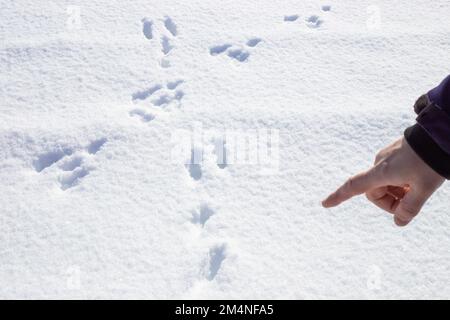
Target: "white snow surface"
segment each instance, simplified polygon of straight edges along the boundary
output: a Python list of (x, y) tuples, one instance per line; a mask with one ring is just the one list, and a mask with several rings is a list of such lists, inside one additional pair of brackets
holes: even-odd
[[(450, 186), (444, 185), (425, 206), (422, 213), (406, 228), (396, 228), (391, 217), (360, 197), (329, 211), (322, 208), (319, 201), (349, 176), (369, 167), (377, 151), (402, 135), (403, 130), (414, 122), (413, 104), (416, 98), (439, 83), (450, 71), (450, 2), (446, 0), (310, 1), (246, 0), (64, 1), (0, 0), (0, 298), (64, 298), (229, 299), (450, 298)], [(172, 161), (173, 134), (181, 129), (191, 130), (198, 125), (213, 131), (279, 129), (279, 171), (261, 175), (256, 166), (238, 163), (219, 166), (210, 140), (204, 148), (204, 160), (190, 172), (183, 161)]]

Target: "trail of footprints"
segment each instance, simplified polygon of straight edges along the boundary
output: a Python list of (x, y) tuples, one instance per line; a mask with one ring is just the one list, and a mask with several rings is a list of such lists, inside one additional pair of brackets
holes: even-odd
[[(51, 151), (39, 155), (33, 162), (33, 166), (36, 172), (42, 174), (48, 170), (57, 170), (58, 181), (62, 190), (66, 190), (76, 186), (94, 169), (89, 163), (108, 141), (105, 137), (91, 142), (83, 148), (56, 147)], [(150, 108), (166, 108), (174, 104), (179, 106), (185, 94), (181, 88), (184, 81), (183, 79), (177, 79), (164, 83), (158, 83), (133, 93), (130, 99), (136, 104), (144, 104), (147, 108), (141, 106), (130, 111), (129, 116), (137, 117), (144, 122), (150, 122), (155, 118), (155, 114)], [(173, 43), (178, 34), (178, 27), (170, 16), (165, 16), (159, 25), (149, 18), (142, 18), (142, 33), (147, 40), (152, 41), (159, 37), (161, 55), (160, 66), (166, 68), (170, 67), (169, 55), (175, 47)], [(231, 59), (241, 63), (248, 61), (252, 51), (263, 39), (255, 37), (249, 39), (241, 44), (223, 43), (209, 47), (209, 54), (213, 56), (225, 55)], [(227, 257), (227, 243), (219, 243), (212, 246), (206, 255), (207, 269), (204, 275), (206, 280), (213, 281), (219, 273), (222, 266)], [(199, 207), (193, 210), (190, 222), (203, 230), (212, 217), (216, 215), (216, 211), (203, 202)], [(193, 181), (199, 183), (204, 175), (201, 162), (196, 161), (202, 150), (192, 149), (190, 163), (186, 164), (186, 170)], [(218, 139), (214, 142), (214, 152), (217, 158), (217, 166), (221, 169), (225, 169), (227, 165), (225, 141)], [(322, 25), (323, 21), (318, 15), (311, 15), (304, 20), (309, 28), (318, 28)], [(299, 19), (299, 15), (293, 14), (284, 16), (285, 23), (294, 22)], [(326, 12), (331, 11), (331, 6), (323, 5), (321, 11)]]
[[(172, 106), (180, 106), (185, 93), (182, 88), (184, 81), (183, 79), (176, 79), (163, 83), (157, 83), (132, 93), (131, 100), (137, 107), (128, 112), (130, 116), (139, 118), (143, 122), (150, 122), (155, 119), (156, 110), (167, 110)], [(161, 62), (161, 67), (166, 68), (170, 67), (170, 63), (168, 57), (174, 48), (173, 41), (178, 34), (178, 28), (174, 21), (167, 15), (163, 20), (163, 24), (158, 26), (154, 21), (148, 18), (142, 18), (142, 31), (146, 39), (153, 41), (158, 37), (162, 55)], [(213, 281), (219, 272), (226, 257), (226, 249), (227, 247), (225, 243), (219, 243), (211, 247), (208, 251), (205, 259), (207, 267), (203, 274), (206, 280)], [(213, 56), (225, 52), (231, 58), (235, 59), (240, 62), (246, 61), (250, 54), (247, 48), (255, 47), (262, 39), (257, 38), (252, 38), (246, 42), (246, 49), (229, 44), (217, 47), (212, 47), (210, 52)], [(187, 173), (194, 182), (200, 182), (203, 177), (203, 173), (201, 157), (202, 150), (191, 149), (191, 161), (185, 165)], [(203, 230), (206, 226), (208, 222), (216, 213), (212, 208), (203, 202), (199, 207), (193, 210), (190, 221), (193, 225), (197, 226)], [(227, 166), (221, 163), (217, 165), (222, 169)]]
[(217, 45), (210, 47), (210, 55), (215, 56), (223, 54), (227, 55), (230, 58), (235, 60), (239, 62), (246, 62), (250, 56), (251, 53), (250, 50), (258, 45), (262, 40), (261, 38), (250, 38), (244, 45), (238, 44), (240, 45), (234, 45), (230, 43), (226, 43)]
[[(260, 38), (250, 38), (243, 44), (234, 45), (230, 43), (223, 43), (209, 47), (209, 54), (213, 56), (225, 55), (241, 63), (248, 61), (252, 50), (263, 40)], [(207, 269), (204, 275), (206, 280), (213, 281), (220, 272), (220, 270), (227, 257), (227, 243), (218, 243), (210, 248), (206, 260)], [(192, 147), (190, 161), (185, 166), (188, 173), (192, 180), (197, 183), (201, 182), (203, 175), (202, 163), (203, 151)], [(211, 218), (217, 214), (208, 204), (203, 203), (198, 208), (193, 211), (192, 215), (191, 222), (203, 229)], [(223, 139), (214, 139), (214, 153), (216, 157), (216, 163), (219, 169), (224, 169), (227, 167), (227, 162), (226, 141)], [(323, 21), (318, 15), (311, 15), (305, 19), (306, 25), (310, 28), (318, 28), (322, 25)], [(299, 19), (299, 15), (289, 15), (284, 17), (284, 22), (293, 22)], [(325, 12), (331, 11), (331, 6), (325, 5), (320, 9)]]
[[(322, 25), (323, 21), (324, 20), (321, 20), (319, 16), (315, 15), (311, 15), (305, 19), (306, 25), (310, 28), (318, 28)], [(293, 22), (298, 20), (299, 16), (300, 15), (289, 15), (284, 17), (284, 21), (287, 22)]]
[[(132, 93), (131, 98), (132, 102), (138, 106), (129, 112), (129, 116), (138, 118), (143, 122), (149, 122), (154, 120), (158, 109), (166, 109), (173, 105), (180, 106), (185, 93), (180, 87), (184, 83), (184, 79), (176, 79), (165, 83), (157, 83), (138, 91)], [(142, 31), (145, 38), (151, 41), (158, 36), (162, 55), (160, 63), (163, 68), (171, 67), (168, 58), (171, 52), (175, 47), (172, 43), (178, 34), (178, 27), (171, 17), (166, 16), (161, 20), (155, 22), (151, 19), (146, 17), (141, 20), (142, 24)]]
[(79, 184), (83, 178), (87, 176), (93, 169), (89, 162), (101, 149), (107, 141), (106, 137), (93, 141), (87, 146), (85, 148), (79, 149), (64, 147), (55, 147), (54, 150), (41, 154), (33, 162), (33, 166), (36, 172), (41, 173), (41, 174), (55, 166), (58, 173), (58, 181), (62, 190), (66, 190)]
[[(194, 181), (199, 181), (202, 177), (202, 167), (201, 165), (203, 157), (203, 150), (196, 148), (191, 148), (191, 156), (188, 162), (185, 166), (190, 176)], [(216, 158), (216, 165), (221, 169), (225, 169), (227, 166), (227, 155), (226, 142), (224, 138), (215, 138), (213, 142), (214, 148), (214, 154)]]
[[(219, 242), (212, 246), (207, 253), (205, 260), (205, 269), (203, 273), (204, 278), (209, 281), (213, 281), (218, 274), (223, 264), (227, 257), (227, 244), (223, 242)], [(203, 170), (202, 166), (203, 160), (203, 150), (194, 148), (192, 148), (190, 161), (185, 166), (190, 177), (195, 183), (200, 183), (203, 177)], [(203, 230), (211, 218), (216, 215), (216, 211), (207, 204), (203, 202), (200, 206), (192, 211), (192, 216), (190, 222)], [(227, 167), (226, 158), (226, 144), (223, 138), (217, 138), (212, 141), (214, 145), (213, 152), (216, 158), (216, 164), (219, 169), (224, 169)]]
[[(144, 122), (151, 122), (155, 117), (155, 113), (148, 107), (164, 109), (172, 105), (180, 106), (185, 93), (180, 87), (185, 80), (179, 79), (173, 81), (162, 84), (159, 83), (151, 86), (146, 89), (138, 91), (132, 94), (132, 101), (136, 104), (141, 104), (141, 107), (135, 108), (129, 112), (129, 115), (133, 117), (139, 117)], [(143, 104), (148, 100), (150, 104)]]
[[(209, 52), (211, 56), (215, 56), (224, 55), (241, 63), (248, 61), (252, 51), (263, 39), (254, 36), (242, 44), (223, 43), (209, 47)], [(204, 274), (206, 280), (213, 281), (219, 273), (221, 268), (227, 257), (227, 243), (219, 243), (212, 246), (207, 253), (206, 262), (206, 271)], [(185, 165), (187, 172), (192, 180), (197, 183), (200, 183), (203, 177), (203, 170), (202, 166), (203, 150), (192, 148), (190, 161)], [(203, 229), (204, 229), (208, 222), (217, 213), (211, 207), (204, 203), (197, 208), (192, 212), (191, 223)], [(214, 152), (217, 158), (217, 167), (224, 170), (227, 166), (227, 162), (226, 141), (223, 139), (215, 139), (214, 144)], [(323, 21), (318, 15), (311, 15), (305, 19), (306, 25), (311, 28), (318, 28), (322, 25)], [(161, 84), (134, 95), (134, 98), (142, 98), (146, 99), (162, 88)], [(299, 15), (289, 15), (284, 17), (284, 22), (293, 22), (299, 19)], [(327, 12), (331, 10), (331, 6), (322, 6), (322, 11)]]
[[(314, 29), (316, 29), (320, 27), (323, 23), (324, 22), (319, 15), (311, 15), (307, 17), (306, 17), (304, 21), (305, 21), (307, 27)], [(300, 16), (297, 14), (294, 14), (290, 15), (285, 15), (284, 18), (284, 22), (290, 23), (298, 20)], [(320, 10), (326, 13), (331, 11), (331, 6), (329, 5), (322, 5)]]
[(162, 55), (160, 63), (161, 67), (166, 68), (170, 67), (170, 62), (168, 59), (170, 52), (174, 49), (174, 45), (172, 45), (173, 40), (177, 37), (178, 33), (177, 26), (170, 16), (165, 16), (161, 24), (157, 25), (154, 21), (146, 17), (141, 20), (142, 24), (142, 31), (145, 37), (149, 40), (153, 40), (156, 34), (159, 34), (159, 41), (161, 48)]
[[(223, 263), (226, 259), (227, 255), (227, 243), (215, 243), (209, 250), (205, 258), (204, 263), (206, 267), (202, 273), (206, 280), (210, 281), (214, 280), (216, 276), (219, 272), (221, 268)], [(191, 221), (194, 225), (198, 225), (199, 227), (203, 229), (211, 217), (217, 213), (207, 205), (203, 203), (200, 207), (193, 211)]]
[[(216, 276), (219, 272), (221, 268), (223, 263), (226, 259), (227, 255), (227, 244), (223, 242), (213, 245), (208, 251), (205, 258), (204, 262), (204, 266), (201, 273), (206, 280), (210, 281), (214, 280)], [(190, 222), (195, 225), (202, 229), (204, 229), (209, 220), (215, 215), (216, 215), (216, 211), (209, 206), (205, 203), (202, 203), (199, 207), (192, 211), (192, 216)]]

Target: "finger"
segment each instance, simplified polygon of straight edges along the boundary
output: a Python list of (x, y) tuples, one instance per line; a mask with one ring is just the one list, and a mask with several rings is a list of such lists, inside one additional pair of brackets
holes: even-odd
[(406, 193), (408, 189), (404, 187), (394, 186), (385, 186), (367, 191), (366, 194), (368, 200), (372, 201), (377, 200), (381, 198), (387, 194), (392, 196), (392, 197), (400, 199), (403, 198)]
[(374, 189), (367, 192), (366, 195), (369, 201), (370, 201), (380, 208), (392, 214), (394, 214), (395, 208), (397, 207), (399, 203), (399, 199), (398, 198), (391, 195), (388, 191), (389, 187), (379, 187), (381, 188)]
[(327, 208), (336, 206), (354, 196), (364, 193), (369, 190), (377, 188), (388, 184), (385, 180), (385, 175), (382, 167), (377, 165), (367, 171), (354, 176), (349, 179), (340, 187), (333, 193), (326, 198), (322, 203), (323, 206)]
[(395, 210), (395, 217), (394, 222), (399, 226), (404, 226), (408, 224), (420, 211), (423, 206), (429, 197), (428, 193), (421, 192), (418, 188), (411, 188), (406, 194), (403, 199), (401, 199), (399, 204)]
[(388, 188), (387, 186), (383, 186), (378, 188), (372, 189), (366, 192), (366, 196), (369, 201), (375, 201), (381, 198), (387, 194), (388, 192)]

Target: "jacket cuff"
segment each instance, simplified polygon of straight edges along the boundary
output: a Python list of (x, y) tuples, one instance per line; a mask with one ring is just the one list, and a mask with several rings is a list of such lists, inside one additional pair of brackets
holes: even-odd
[(445, 152), (430, 136), (424, 128), (418, 123), (410, 127), (405, 130), (404, 135), (405, 139), (418, 156), (430, 167), (436, 172), (443, 177), (450, 180), (450, 155)]
[(444, 151), (448, 154), (450, 154), (450, 115), (446, 111), (442, 109), (437, 105), (433, 103), (429, 103), (419, 114), (417, 118), (416, 117), (417, 122), (440, 147)]

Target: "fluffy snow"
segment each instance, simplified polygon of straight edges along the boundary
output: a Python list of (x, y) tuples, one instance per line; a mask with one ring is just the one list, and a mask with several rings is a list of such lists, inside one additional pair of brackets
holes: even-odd
[[(360, 197), (331, 210), (322, 209), (319, 201), (349, 176), (370, 166), (376, 151), (402, 135), (403, 129), (415, 121), (412, 106), (417, 97), (439, 83), (450, 71), (450, 2), (446, 0), (313, 1), (259, 0), (60, 1), (0, 0), (0, 298), (233, 298), (298, 299), (309, 298), (450, 298), (450, 237), (450, 187), (444, 184), (409, 227), (396, 228), (391, 217)], [(192, 164), (172, 156), (178, 133), (215, 129), (219, 137), (228, 131), (279, 131), (279, 168), (262, 174), (260, 166), (228, 161), (217, 164), (221, 144), (217, 136), (205, 142), (204, 149), (192, 148), (192, 159), (203, 152), (203, 161)]]

